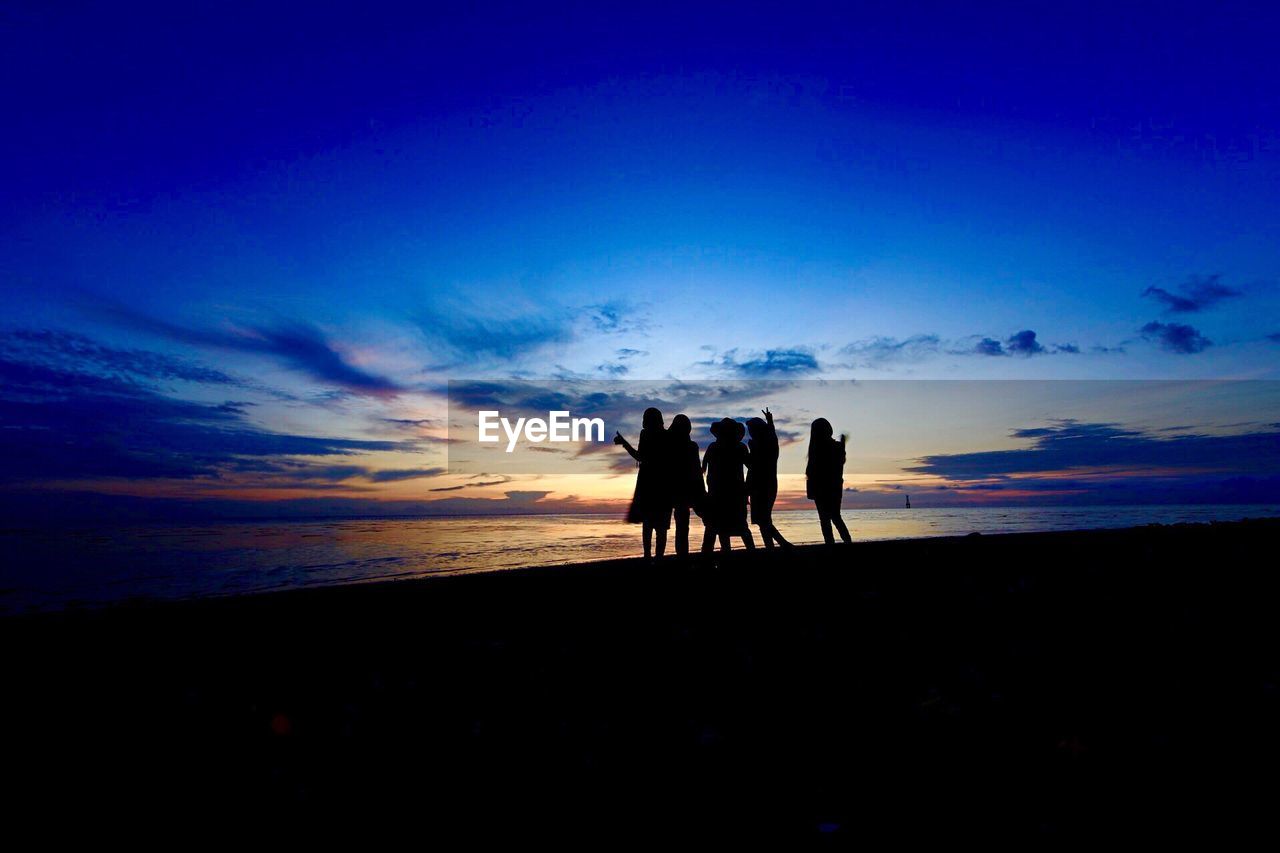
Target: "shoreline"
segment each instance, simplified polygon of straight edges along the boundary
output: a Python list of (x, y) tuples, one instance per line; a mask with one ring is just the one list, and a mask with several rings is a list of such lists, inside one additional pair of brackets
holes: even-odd
[[(114, 599), (80, 599), (69, 597), (59, 604), (0, 611), (0, 624), (8, 620), (36, 618), (60, 614), (93, 613), (109, 610), (160, 607), (199, 601), (222, 601), (244, 597), (383, 584), (407, 584), (423, 582), (438, 582), (449, 578), (531, 571), (546, 568), (570, 569), (577, 566), (586, 572), (597, 566), (607, 571), (611, 564), (645, 560), (641, 555), (630, 555), (623, 557), (604, 557), (597, 559), (564, 559), (532, 564), (516, 562), (488, 567), (468, 566), (418, 572), (410, 570), (401, 573), (315, 582), (308, 584), (287, 581), (273, 587), (169, 596), (146, 594)], [(1061, 534), (1086, 534), (1107, 531), (1141, 530), (1164, 527), (1174, 528), (1201, 525), (1245, 524), (1280, 520), (1280, 516), (1259, 516), (1228, 520), (1155, 522), (1127, 527), (1090, 527), (1073, 529), (1009, 531), (989, 533), (977, 531), (961, 534), (910, 535), (860, 539), (855, 536), (853, 547), (887, 543), (912, 543), (963, 538), (970, 535), (991, 537)], [(200, 526), (214, 528), (220, 525), (273, 524), (281, 522), (256, 519), (247, 522), (223, 520)], [(737, 541), (731, 559), (750, 557)], [(662, 560), (662, 564), (680, 565), (680, 558), (669, 552)], [(826, 547), (811, 542), (794, 546), (803, 554), (808, 549)], [(377, 519), (342, 519), (342, 521), (401, 521), (396, 516)], [(308, 524), (332, 524), (334, 519), (314, 519)], [(762, 549), (757, 559), (763, 559), (770, 553)], [(173, 526), (179, 528), (190, 526), (175, 522)], [(783, 554), (769, 558), (782, 561)], [(288, 524), (303, 523), (290, 519)], [(695, 554), (690, 561), (701, 559)]]

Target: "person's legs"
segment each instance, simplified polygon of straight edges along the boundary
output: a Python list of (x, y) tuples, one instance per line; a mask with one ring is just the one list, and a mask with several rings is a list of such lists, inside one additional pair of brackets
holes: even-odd
[(851, 543), (851, 536), (837, 508), (832, 515), (831, 521), (839, 532), (843, 542), (847, 544)]
[(831, 518), (825, 506), (819, 504), (817, 509), (819, 515), (819, 519), (824, 541), (827, 544), (834, 544), (834, 538), (832, 528)]
[(726, 533), (719, 533), (718, 536), (720, 542), (722, 554), (731, 551), (730, 536)]
[(689, 507), (678, 507), (674, 509), (675, 523), (675, 550), (678, 556), (687, 556), (689, 547), (689, 533), (690, 511)]
[(748, 550), (754, 550), (755, 546), (753, 536), (749, 528), (750, 527), (744, 527), (742, 536), (744, 547)]
[(656, 555), (659, 559), (665, 555), (668, 530), (664, 527), (655, 527), (656, 547)]
[(701, 550), (703, 554), (711, 554), (714, 550), (716, 535), (715, 529), (708, 523), (704, 529), (704, 536)]
[(647, 559), (651, 558), (652, 554), (651, 550), (653, 529), (649, 521), (644, 521), (642, 524), (643, 548), (644, 557)]
[(791, 547), (791, 543), (783, 537), (779, 530), (771, 523), (769, 527), (769, 534), (778, 545), (785, 547)]
[(765, 549), (773, 549), (773, 541), (769, 531), (772, 525), (770, 512), (764, 510), (764, 506), (761, 506), (757, 515), (758, 520), (757, 524)]

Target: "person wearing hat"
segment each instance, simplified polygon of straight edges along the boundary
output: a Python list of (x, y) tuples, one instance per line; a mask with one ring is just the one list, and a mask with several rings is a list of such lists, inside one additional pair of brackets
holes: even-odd
[(714, 550), (715, 538), (719, 539), (723, 553), (731, 550), (729, 539), (733, 536), (741, 536), (746, 548), (753, 549), (754, 543), (747, 521), (747, 494), (744, 469), (751, 464), (749, 450), (741, 441), (747, 431), (741, 423), (727, 417), (712, 424), (710, 430), (715, 439), (704, 454), (702, 468), (705, 473), (708, 493), (706, 513), (703, 518), (706, 525), (702, 551), (707, 554)]

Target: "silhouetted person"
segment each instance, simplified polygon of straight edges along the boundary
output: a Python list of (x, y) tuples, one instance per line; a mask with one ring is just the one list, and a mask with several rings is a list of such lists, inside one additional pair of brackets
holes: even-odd
[(683, 413), (674, 417), (667, 432), (669, 446), (669, 484), (675, 522), (675, 549), (678, 556), (688, 555), (690, 510), (701, 512), (706, 497), (698, 445), (691, 438), (691, 421)]
[(777, 465), (779, 454), (779, 444), (771, 413), (768, 408), (761, 411), (766, 419), (752, 418), (746, 424), (751, 437), (749, 443), (750, 469), (747, 479), (747, 489), (750, 499), (750, 510), (751, 522), (759, 527), (765, 547), (771, 549), (775, 542), (782, 546), (790, 546), (773, 524), (772, 513), (778, 490)]
[(750, 465), (749, 450), (742, 442), (745, 432), (743, 425), (727, 417), (711, 425), (711, 432), (716, 438), (704, 454), (702, 468), (707, 476), (707, 508), (704, 517), (706, 528), (702, 549), (703, 553), (711, 553), (717, 536), (724, 552), (731, 550), (730, 536), (741, 536), (746, 548), (753, 549), (754, 543), (747, 521), (747, 494), (743, 468)]
[(825, 418), (818, 418), (812, 424), (806, 471), (807, 485), (807, 497), (814, 501), (818, 512), (824, 540), (828, 544), (834, 544), (832, 525), (836, 527), (845, 543), (851, 543), (851, 536), (840, 514), (843, 489), (843, 467), (845, 463), (845, 444), (848, 437), (842, 434), (838, 442), (833, 437), (833, 428)]
[(669, 446), (661, 413), (658, 409), (650, 407), (644, 412), (638, 448), (633, 448), (618, 431), (615, 435), (614, 443), (623, 446), (637, 462), (639, 467), (634, 495), (626, 517), (628, 523), (642, 523), (644, 557), (649, 558), (653, 555), (651, 540), (656, 537), (656, 555), (663, 557), (672, 510), (668, 473), (668, 461)]

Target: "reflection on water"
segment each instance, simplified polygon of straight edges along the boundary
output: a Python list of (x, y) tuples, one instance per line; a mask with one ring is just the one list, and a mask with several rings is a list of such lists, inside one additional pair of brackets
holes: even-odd
[[(113, 528), (59, 528), (0, 531), (0, 614), (115, 601), (134, 597), (183, 598), (390, 578), (414, 577), (632, 556), (640, 554), (640, 529), (609, 515), (560, 515), (475, 518), (384, 519), (220, 523), (201, 526), (162, 525)], [(1132, 526), (1153, 523), (1223, 520), (1280, 515), (1280, 506), (1137, 507), (847, 510), (844, 514), (857, 541), (949, 535)], [(776, 524), (793, 543), (821, 541), (815, 512), (775, 512)], [(701, 527), (694, 523), (694, 548), (701, 540)]]

